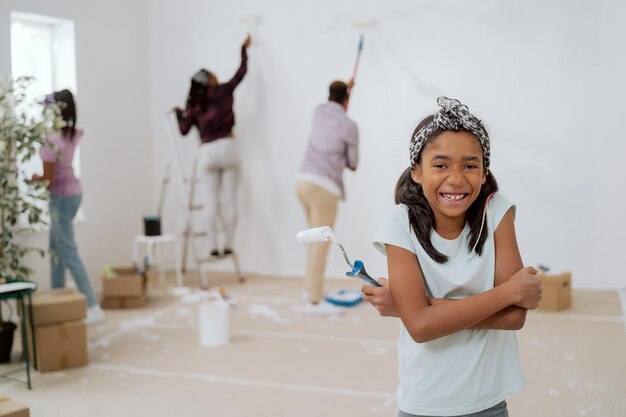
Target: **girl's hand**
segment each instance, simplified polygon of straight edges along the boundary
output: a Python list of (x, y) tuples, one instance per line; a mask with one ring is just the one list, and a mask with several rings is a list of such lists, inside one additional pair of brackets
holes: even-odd
[(399, 312), (390, 293), (387, 279), (383, 278), (379, 278), (378, 281), (383, 287), (377, 287), (369, 285), (365, 285), (361, 287), (361, 290), (364, 295), (364, 299), (376, 308), (381, 316), (400, 317)]
[(519, 300), (514, 304), (528, 310), (537, 308), (542, 295), (541, 283), (541, 279), (536, 276), (537, 272), (533, 267), (526, 267), (514, 274), (509, 280), (509, 282), (515, 285), (515, 293)]

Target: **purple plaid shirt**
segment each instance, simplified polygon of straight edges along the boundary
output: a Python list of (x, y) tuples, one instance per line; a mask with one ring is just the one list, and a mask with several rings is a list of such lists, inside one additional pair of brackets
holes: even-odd
[(241, 63), (239, 68), (231, 80), (225, 83), (217, 85), (215, 88), (207, 92), (207, 99), (208, 105), (204, 109), (198, 104), (192, 107), (188, 107), (183, 111), (178, 111), (177, 116), (179, 127), (181, 134), (186, 135), (192, 126), (196, 126), (199, 132), (202, 143), (207, 143), (220, 138), (230, 135), (235, 122), (234, 113), (232, 108), (234, 100), (233, 97), (234, 90), (244, 77), (247, 71), (247, 57), (246, 48), (242, 47), (241, 54)]
[(299, 172), (313, 174), (330, 179), (341, 191), (341, 198), (345, 200), (345, 193), (343, 183), (343, 172), (346, 167), (356, 170), (358, 163), (358, 129), (356, 123), (349, 118), (341, 104), (330, 101), (318, 106), (315, 111), (307, 149)]

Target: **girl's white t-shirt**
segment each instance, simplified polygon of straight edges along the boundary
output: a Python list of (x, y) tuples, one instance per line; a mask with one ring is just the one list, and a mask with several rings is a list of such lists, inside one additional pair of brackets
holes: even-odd
[[(415, 343), (405, 328), (401, 325), (398, 347), (399, 373), (400, 384), (397, 391), (398, 406), (403, 412), (419, 415), (446, 416), (474, 413), (494, 406), (522, 388), (526, 382), (520, 363), (515, 331), (503, 330), (465, 330), (425, 343)], [(436, 298), (459, 299), (487, 291), (494, 287), (495, 256), (494, 237), (495, 230), (507, 211), (515, 206), (497, 192), (487, 204), (486, 222), (488, 231), (482, 255), (470, 255), (468, 247), (469, 228), (467, 224), (459, 237), (453, 240), (446, 240), (431, 230), (431, 241), (436, 249), (450, 258), (446, 263), (440, 264), (431, 259), (422, 247), (410, 227), (407, 207), (401, 204), (396, 206), (387, 213), (374, 242), (376, 248), (386, 255), (385, 243), (400, 247), (416, 254), (424, 279), (428, 296)]]

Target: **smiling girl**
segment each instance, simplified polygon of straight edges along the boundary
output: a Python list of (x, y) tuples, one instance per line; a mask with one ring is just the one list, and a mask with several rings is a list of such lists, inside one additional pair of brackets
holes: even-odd
[(395, 198), (397, 204), (385, 217), (374, 244), (388, 259), (389, 284), (381, 288), (363, 287), (366, 298), (384, 315), (399, 316), (402, 321), (398, 350), (400, 384), (397, 393), (400, 416), (464, 416), (499, 417), (508, 416), (505, 398), (523, 388), (525, 380), (520, 364), (515, 332), (524, 325), (527, 309), (536, 309), (541, 295), (540, 281), (532, 268), (523, 268), (514, 228), (515, 206), (499, 193), (497, 183), (490, 171), (490, 141), (482, 122), (470, 113), (467, 107), (456, 100), (440, 97), (437, 103), (442, 107), (437, 113), (424, 119), (415, 129), (410, 146), (410, 164), (398, 181)]

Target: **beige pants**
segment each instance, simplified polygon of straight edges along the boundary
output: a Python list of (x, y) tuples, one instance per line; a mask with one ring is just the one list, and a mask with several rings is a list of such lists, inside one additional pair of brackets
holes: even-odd
[[(304, 209), (307, 222), (309, 228), (325, 226), (333, 227), (337, 215), (339, 202), (339, 197), (329, 192), (316, 184), (304, 181), (298, 181), (296, 184), (296, 192), (299, 200)], [(323, 298), (324, 271), (330, 242), (311, 244), (307, 245), (306, 278), (307, 288), (309, 295), (309, 302), (315, 304), (320, 302)]]

